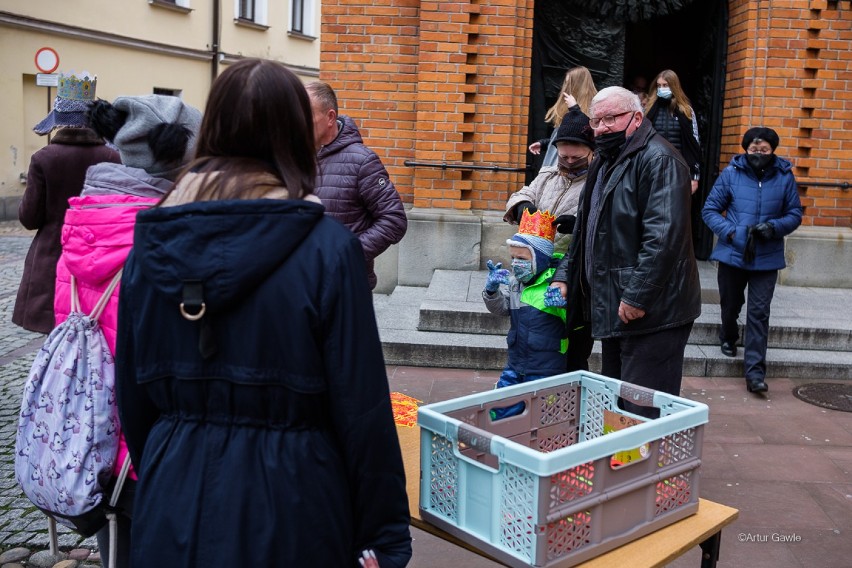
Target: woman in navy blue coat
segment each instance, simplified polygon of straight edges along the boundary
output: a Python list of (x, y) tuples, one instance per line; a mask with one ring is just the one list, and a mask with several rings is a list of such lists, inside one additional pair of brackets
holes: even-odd
[(801, 224), (802, 208), (790, 162), (773, 154), (779, 143), (778, 134), (770, 128), (756, 127), (745, 132), (742, 145), (746, 153), (735, 156), (716, 181), (705, 203), (702, 213), (703, 220), (719, 238), (710, 258), (717, 261), (722, 324), (719, 335), (723, 354), (736, 357), (736, 344), (739, 337), (737, 320), (745, 300), (744, 291), (748, 287), (748, 303), (744, 345), (745, 383), (749, 392), (764, 392), (768, 390), (765, 380), (770, 308), (778, 271), (786, 266), (783, 237), (791, 233)]
[(312, 191), (316, 173), (310, 102), (300, 79), (278, 62), (246, 59), (229, 67), (213, 84), (198, 139), (196, 159), (159, 206), (139, 214), (120, 292), (116, 371), (118, 403), (123, 429), (138, 476), (132, 537), (133, 566), (306, 566), (322, 568), (357, 567), (365, 552), (381, 568), (404, 568), (412, 554), (403, 466), (363, 253), (357, 237), (327, 215)]

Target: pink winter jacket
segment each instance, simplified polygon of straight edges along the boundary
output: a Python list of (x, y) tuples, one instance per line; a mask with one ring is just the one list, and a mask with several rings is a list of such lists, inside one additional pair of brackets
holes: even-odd
[[(89, 314), (108, 286), (113, 276), (123, 265), (132, 245), (136, 213), (157, 203), (157, 199), (127, 195), (96, 195), (71, 198), (61, 235), (62, 252), (57, 265), (56, 293), (54, 306), (57, 325), (67, 319), (70, 310), (71, 294), (70, 274), (74, 275), (77, 281), (78, 294), (82, 311)], [(111, 352), (115, 354), (119, 288), (116, 287), (99, 320), (100, 325)], [(127, 454), (127, 449), (123, 435), (121, 434), (118, 457), (114, 471), (118, 474)], [(136, 479), (135, 473), (131, 468), (130, 477)]]

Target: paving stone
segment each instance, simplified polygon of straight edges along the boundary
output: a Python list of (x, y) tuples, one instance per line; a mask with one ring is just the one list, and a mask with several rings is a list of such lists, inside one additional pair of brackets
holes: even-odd
[(68, 558), (66, 553), (60, 551), (56, 554), (51, 554), (49, 550), (42, 550), (35, 553), (29, 558), (28, 565), (37, 568), (52, 568), (59, 562)]
[(69, 558), (74, 560), (83, 561), (88, 559), (91, 555), (91, 550), (84, 548), (78, 548), (69, 551)]
[(0, 564), (4, 564), (14, 562), (18, 562), (26, 559), (30, 556), (31, 552), (28, 548), (18, 547), (6, 551), (0, 554)]

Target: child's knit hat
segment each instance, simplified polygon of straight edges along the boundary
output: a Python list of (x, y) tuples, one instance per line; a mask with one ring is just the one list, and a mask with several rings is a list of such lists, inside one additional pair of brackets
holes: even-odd
[(518, 232), (505, 242), (510, 246), (527, 248), (532, 253), (532, 270), (535, 276), (549, 267), (554, 248), (555, 229), (552, 224), (556, 217), (546, 211), (540, 211), (530, 214), (528, 210), (524, 210), (520, 223)]
[(89, 110), (89, 125), (100, 135), (114, 144), (119, 152), (123, 165), (143, 169), (153, 176), (166, 177), (190, 161), (194, 153), (196, 139), (202, 120), (202, 113), (197, 109), (185, 103), (178, 97), (161, 95), (119, 96), (112, 104), (102, 100), (97, 101)]

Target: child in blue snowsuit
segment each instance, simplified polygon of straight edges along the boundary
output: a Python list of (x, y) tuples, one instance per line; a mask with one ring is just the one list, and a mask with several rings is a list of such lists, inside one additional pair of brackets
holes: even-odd
[[(510, 315), (511, 323), (507, 338), (508, 350), (508, 361), (496, 385), (499, 388), (564, 373), (566, 369), (565, 353), (568, 345), (566, 322), (566, 303), (556, 288), (550, 288), (549, 284), (555, 269), (550, 266), (553, 252), (553, 241), (541, 236), (518, 233), (507, 241), (512, 260), (511, 271), (487, 261), (489, 275), (482, 295), (487, 309), (497, 315)], [(493, 421), (523, 413), (524, 403), (518, 403), (509, 407), (493, 409), (490, 414)], [(506, 285), (504, 290), (499, 289), (501, 284)]]

